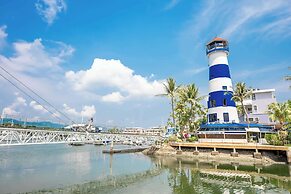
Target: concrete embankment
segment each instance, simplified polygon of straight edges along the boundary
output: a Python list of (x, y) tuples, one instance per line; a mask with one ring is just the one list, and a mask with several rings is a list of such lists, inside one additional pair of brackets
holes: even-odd
[(197, 149), (197, 147), (173, 147), (168, 144), (164, 144), (160, 146), (153, 146), (143, 151), (143, 153), (147, 155), (162, 156), (168, 156), (182, 158), (196, 159), (202, 161), (224, 161), (238, 163), (243, 164), (241, 163), (248, 164), (260, 164), (264, 165), (279, 164), (284, 164), (288, 162), (287, 159), (290, 151), (286, 151), (282, 152), (266, 150), (260, 150), (259, 154), (259, 158), (255, 151), (244, 149), (236, 150), (237, 154), (233, 154), (233, 150), (217, 148), (213, 149), (209, 148), (201, 148)]
[(149, 148), (150, 147), (139, 147), (135, 148), (130, 148), (116, 149), (102, 150), (102, 153), (107, 153), (111, 154), (120, 153), (128, 153), (141, 152)]

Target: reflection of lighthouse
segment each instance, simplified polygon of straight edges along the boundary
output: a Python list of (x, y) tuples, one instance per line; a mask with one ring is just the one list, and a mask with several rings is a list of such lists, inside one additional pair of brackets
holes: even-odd
[(206, 53), (208, 57), (209, 69), (209, 88), (208, 111), (208, 123), (231, 123), (233, 122), (238, 123), (239, 121), (236, 107), (235, 102), (231, 100), (233, 91), (227, 57), (229, 53), (228, 41), (221, 38), (215, 38), (207, 44)]

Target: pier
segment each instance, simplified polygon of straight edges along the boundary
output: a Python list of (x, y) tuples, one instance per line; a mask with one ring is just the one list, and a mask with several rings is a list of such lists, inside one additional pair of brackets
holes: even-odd
[(103, 150), (102, 153), (107, 153), (111, 154), (120, 153), (130, 153), (141, 152), (150, 147), (138, 147), (136, 148), (131, 148), (115, 149)]
[(183, 142), (179, 143), (175, 142), (171, 142), (173, 143), (170, 143), (170, 146), (178, 148), (177, 154), (182, 154), (182, 152), (181, 148), (193, 148), (193, 154), (198, 156), (199, 152), (199, 148), (203, 149), (204, 148), (212, 149), (211, 155), (219, 155), (219, 151), (216, 150), (219, 149), (223, 149), (232, 150), (231, 155), (231, 156), (236, 157), (240, 156), (239, 155), (239, 150), (253, 150), (254, 152), (253, 154), (254, 158), (261, 159), (262, 157), (261, 151), (272, 151), (285, 152), (286, 154), (287, 161), (290, 165), (291, 161), (291, 151), (288, 146), (283, 146), (265, 145), (249, 143), (245, 144), (239, 143), (197, 143), (199, 142), (193, 143), (189, 143)]

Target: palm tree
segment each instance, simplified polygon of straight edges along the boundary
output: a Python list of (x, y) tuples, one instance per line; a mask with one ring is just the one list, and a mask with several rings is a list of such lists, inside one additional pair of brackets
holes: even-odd
[(282, 129), (285, 122), (290, 121), (291, 113), (289, 102), (284, 102), (286, 103), (272, 103), (269, 105), (268, 106), (268, 113), (270, 118), (274, 121), (278, 121), (280, 124)]
[(190, 107), (189, 108), (189, 129), (192, 129), (192, 127), (191, 127), (196, 118), (195, 117), (196, 114), (194, 112), (196, 109), (198, 114), (199, 112), (199, 110), (202, 109), (200, 102), (203, 98), (204, 97), (199, 96), (199, 91), (198, 86), (197, 88), (195, 84), (190, 84), (180, 90), (180, 93), (179, 91), (181, 101), (185, 103), (188, 103)]
[[(285, 76), (285, 80), (290, 81), (291, 81), (291, 75), (287, 75), (289, 76)], [(291, 90), (291, 85), (289, 87)], [(288, 68), (291, 70), (291, 67)]]
[(248, 125), (249, 128), (249, 118), (246, 109), (244, 105), (244, 100), (248, 98), (252, 95), (252, 89), (247, 88), (246, 84), (243, 82), (238, 82), (235, 86), (235, 88), (233, 92), (232, 100), (236, 102), (239, 102), (242, 107), (243, 113), (243, 117), (245, 114), (247, 119)]
[(175, 106), (174, 102), (175, 96), (180, 86), (178, 86), (176, 85), (176, 81), (172, 78), (171, 77), (167, 79), (166, 83), (163, 83), (165, 91), (165, 93), (164, 94), (160, 94), (157, 96), (166, 96), (170, 98), (171, 102), (170, 101), (171, 105), (172, 113), (171, 116), (172, 114), (172, 120), (174, 127), (176, 127), (175, 116), (175, 112), (174, 108)]

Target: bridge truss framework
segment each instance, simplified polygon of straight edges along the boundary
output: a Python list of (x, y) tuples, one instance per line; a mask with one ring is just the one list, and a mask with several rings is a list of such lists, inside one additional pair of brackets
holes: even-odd
[(109, 142), (113, 141), (114, 142), (134, 142), (132, 143), (139, 142), (149, 145), (155, 143), (155, 141), (159, 140), (162, 138), (159, 136), (137, 135), (119, 134), (94, 133), (82, 132), (63, 131), (43, 130), (26, 129), (5, 128), (0, 128), (0, 146), (19, 145), (47, 144), (60, 143), (85, 142), (83, 143), (89, 142), (102, 141)]

